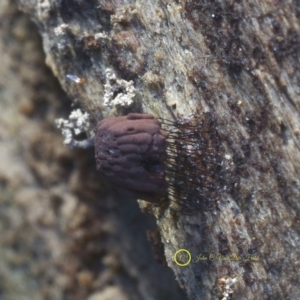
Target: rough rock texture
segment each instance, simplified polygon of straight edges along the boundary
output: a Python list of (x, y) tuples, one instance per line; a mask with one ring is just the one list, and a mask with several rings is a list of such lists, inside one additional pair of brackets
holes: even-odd
[[(156, 217), (165, 251), (167, 262), (190, 299), (299, 299), (300, 223), (299, 217), (300, 201), (300, 186), (299, 117), (300, 93), (299, 86), (300, 6), (298, 1), (279, 2), (263, 1), (236, 1), (184, 0), (180, 1), (64, 0), (18, 0), (20, 7), (33, 18), (41, 33), (47, 62), (71, 99), (92, 115), (95, 124), (104, 116), (143, 111), (171, 120), (187, 116), (196, 112), (200, 122), (202, 113), (208, 111), (214, 116), (222, 149), (223, 163), (228, 184), (221, 187), (212, 207), (196, 210), (194, 215), (185, 215), (165, 205), (157, 209), (140, 204)], [(187, 267), (180, 267), (173, 260), (174, 253), (181, 248), (186, 248), (194, 259)], [(183, 263), (187, 253), (180, 252), (177, 259)]]
[(71, 102), (66, 96), (55, 78), (46, 66), (40, 37), (36, 27), (25, 14), (18, 11), (15, 1), (0, 1), (0, 55), (1, 59), (0, 78), (0, 158), (0, 300), (50, 300), (159, 299), (184, 299), (170, 269), (157, 263), (152, 253), (151, 243), (147, 240), (146, 230), (155, 228), (155, 222), (151, 217), (141, 213), (136, 201), (114, 195), (114, 192), (104, 187), (95, 165), (93, 148), (86, 151), (79, 149), (70, 151), (63, 143), (62, 136), (55, 124), (55, 119), (67, 116), (71, 110)]

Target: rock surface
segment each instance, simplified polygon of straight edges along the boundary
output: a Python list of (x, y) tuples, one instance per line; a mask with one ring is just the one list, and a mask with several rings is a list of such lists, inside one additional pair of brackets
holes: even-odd
[[(217, 129), (221, 149), (219, 154), (223, 157), (223, 175), (226, 181), (214, 191), (217, 196), (192, 215), (181, 214), (173, 204), (154, 207), (142, 202), (141, 207), (154, 215), (158, 224), (167, 262), (190, 299), (300, 299), (300, 292), (298, 287), (300, 254), (299, 235), (300, 186), (299, 177), (300, 163), (299, 140), (300, 70), (299, 66), (300, 24), (300, 9), (297, 1), (281, 2), (274, 8), (274, 2), (232, 1), (143, 1), (101, 0), (97, 1), (53, 0), (18, 0), (19, 7), (33, 18), (42, 37), (47, 63), (72, 101), (90, 114), (94, 125), (104, 117), (132, 112), (145, 112), (169, 120), (177, 120), (196, 113), (200, 123), (204, 112), (210, 112), (216, 121), (212, 126)], [(35, 140), (28, 147), (28, 156), (17, 165), (30, 162), (34, 172), (23, 179), (30, 185), (31, 176), (45, 176), (49, 169), (45, 168), (44, 149), (40, 149), (40, 163), (29, 157), (38, 149), (35, 145), (53, 147), (54, 142), (40, 143), (41, 139), (53, 139), (54, 129), (46, 131), (34, 125), (34, 130), (41, 131), (38, 138), (32, 133), (26, 135), (18, 130), (22, 141)], [(93, 228), (105, 209), (91, 209), (89, 203), (97, 203), (98, 193), (104, 193), (96, 179), (90, 179), (83, 190), (75, 184), (82, 207), (88, 211), (83, 217)], [(125, 271), (135, 278), (128, 291), (129, 299), (167, 299), (153, 294), (154, 285), (142, 277), (143, 268), (130, 268), (130, 263), (124, 264)], [(63, 181), (62, 188), (68, 190), (83, 172), (71, 158), (75, 154), (67, 152), (68, 162), (74, 164), (72, 172), (61, 164), (55, 154), (57, 150), (66, 151), (58, 142), (59, 138), (55, 135), (58, 145), (48, 157), (54, 164), (52, 172), (67, 173), (71, 181)], [(48, 128), (60, 112), (54, 110), (62, 105), (64, 98), (54, 96), (55, 102), (48, 101), (46, 113), (44, 104), (34, 102), (24, 107), (36, 117), (50, 116)], [(123, 234), (126, 226), (118, 226), (121, 246), (128, 263), (132, 247), (126, 248), (130, 241), (138, 245), (131, 235)], [(187, 267), (181, 267), (173, 261), (174, 253), (183, 247), (191, 254), (193, 260)], [(109, 210), (111, 201), (119, 200), (108, 191), (99, 205)], [(92, 276), (73, 267), (72, 272), (86, 284)], [(177, 257), (180, 263), (185, 261), (187, 252), (180, 252)], [(91, 244), (97, 244), (98, 233), (91, 237)], [(47, 183), (47, 188), (58, 179), (56, 175)], [(88, 262), (81, 257), (80, 266), (89, 266)], [(13, 173), (13, 168), (5, 168), (3, 174)], [(75, 246), (74, 259), (82, 252)], [(4, 181), (4, 187), (13, 186), (11, 182)], [(94, 155), (85, 151), (87, 160)], [(112, 216), (108, 215), (107, 222), (111, 224)], [(29, 196), (30, 199), (43, 199), (36, 196)], [(124, 204), (122, 211), (130, 212)], [(92, 158), (88, 165), (94, 168)], [(2, 8), (9, 2), (2, 1)], [(13, 99), (23, 99), (18, 95)], [(136, 294), (137, 285), (140, 293)]]
[(1, 57), (0, 80), (0, 101), (1, 105), (0, 122), (0, 152), (1, 156), (0, 171), (0, 300), (29, 300), (49, 299), (53, 300), (113, 299), (184, 299), (170, 269), (157, 263), (153, 256), (150, 242), (147, 240), (146, 231), (156, 226), (153, 219), (141, 212), (136, 201), (115, 196), (114, 192), (103, 186), (95, 165), (94, 150), (68, 149), (63, 143), (63, 139), (55, 124), (55, 119), (68, 116), (72, 109), (71, 102), (63, 91), (53, 75), (46, 66), (40, 37), (36, 27), (25, 14), (18, 10), (15, 1), (0, 1), (0, 49)]

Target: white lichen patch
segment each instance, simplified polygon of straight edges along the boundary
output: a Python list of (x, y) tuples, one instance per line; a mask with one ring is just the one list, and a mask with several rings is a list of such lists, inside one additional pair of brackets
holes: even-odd
[(66, 30), (69, 26), (67, 24), (63, 23), (64, 24), (61, 24), (58, 26), (54, 28), (54, 32), (56, 36), (59, 36), (64, 35)]
[(223, 277), (218, 280), (218, 283), (222, 291), (222, 300), (228, 300), (230, 299), (230, 295), (234, 292), (233, 291), (231, 287), (237, 282), (237, 277)]
[[(87, 148), (93, 145), (93, 132), (91, 128), (90, 117), (88, 113), (84, 113), (79, 109), (72, 111), (68, 119), (56, 119), (55, 122), (57, 126), (61, 130), (64, 137), (64, 143), (72, 148), (76, 147), (83, 148)], [(76, 137), (83, 133), (89, 138), (83, 140), (77, 140)]]
[(100, 32), (95, 34), (94, 35), (94, 39), (97, 41), (108, 40), (111, 38), (104, 32)]
[(107, 107), (117, 106), (121, 106), (128, 107), (134, 102), (134, 98), (136, 94), (136, 90), (133, 84), (133, 81), (127, 81), (122, 79), (118, 79), (111, 69), (106, 69), (106, 83), (104, 86), (104, 100), (103, 104)]

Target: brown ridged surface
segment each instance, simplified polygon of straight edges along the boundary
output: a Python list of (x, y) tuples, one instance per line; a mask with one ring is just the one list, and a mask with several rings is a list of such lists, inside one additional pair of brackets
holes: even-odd
[(124, 189), (133, 197), (153, 202), (159, 202), (167, 194), (167, 183), (165, 177), (165, 170), (166, 150), (167, 146), (166, 139), (168, 134), (160, 128), (160, 124), (153, 116), (146, 114), (129, 114), (128, 116), (107, 118), (99, 122), (95, 131), (95, 149), (97, 168), (106, 180), (113, 184), (115, 187)]

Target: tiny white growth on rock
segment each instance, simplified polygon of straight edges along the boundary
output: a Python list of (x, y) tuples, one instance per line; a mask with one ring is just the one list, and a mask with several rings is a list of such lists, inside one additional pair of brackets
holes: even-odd
[(233, 292), (234, 291), (230, 288), (237, 282), (237, 277), (232, 277), (234, 278), (228, 277), (223, 277), (218, 280), (218, 282), (222, 290), (222, 300), (229, 300), (230, 296)]
[(65, 34), (65, 30), (69, 27), (67, 24), (64, 23), (54, 28), (54, 32), (56, 36), (59, 36)]
[[(72, 111), (67, 121), (61, 118), (55, 120), (56, 125), (61, 130), (64, 137), (64, 144), (68, 145), (72, 148), (76, 147), (85, 148), (92, 146), (93, 142), (93, 134), (91, 128), (90, 118), (88, 113), (84, 113), (79, 109)], [(85, 140), (80, 141), (75, 139), (75, 137), (82, 133), (85, 133), (89, 138)]]
[(118, 79), (111, 69), (106, 69), (106, 83), (104, 86), (104, 103), (103, 103), (106, 107), (117, 106), (123, 106), (127, 107), (131, 105), (136, 94), (136, 90), (134, 86), (133, 85), (133, 81), (127, 81), (122, 79)]
[(110, 39), (108, 35), (107, 34), (103, 32), (101, 32), (94, 34), (95, 41), (96, 40), (100, 40), (98, 41)]
[(84, 83), (85, 81), (85, 79), (72, 74), (68, 74), (67, 73), (66, 78), (75, 83), (80, 84)]

